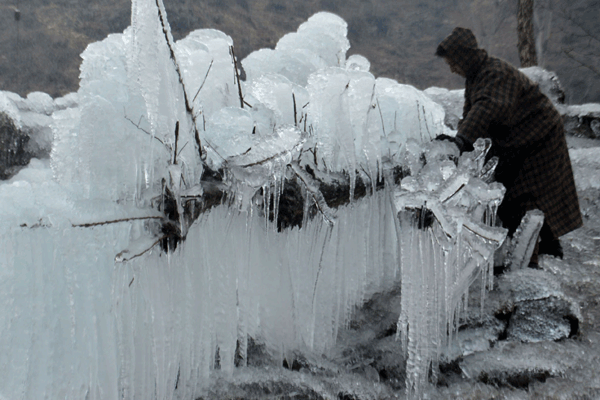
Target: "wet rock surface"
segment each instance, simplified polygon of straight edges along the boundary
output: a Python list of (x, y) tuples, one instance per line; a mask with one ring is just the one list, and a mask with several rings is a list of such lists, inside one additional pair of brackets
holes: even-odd
[(19, 168), (28, 164), (32, 156), (26, 149), (30, 137), (17, 128), (11, 117), (4, 113), (0, 113), (0, 179), (7, 179), (14, 175), (19, 169)]

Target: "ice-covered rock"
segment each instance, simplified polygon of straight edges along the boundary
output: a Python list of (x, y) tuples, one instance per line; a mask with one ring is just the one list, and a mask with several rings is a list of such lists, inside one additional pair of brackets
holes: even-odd
[(54, 100), (47, 94), (42, 92), (30, 92), (27, 96), (25, 107), (22, 111), (29, 111), (34, 112), (40, 114), (51, 115), (55, 108)]
[(445, 119), (444, 121), (446, 125), (454, 130), (457, 130), (459, 120), (462, 119), (462, 115), (464, 102), (464, 89), (454, 90), (449, 90), (445, 88), (433, 87), (425, 89), (424, 93), (437, 103), (443, 106), (445, 113)]
[(28, 163), (32, 156), (28, 150), (29, 140), (29, 136), (16, 126), (12, 118), (4, 112), (0, 112), (0, 180), (7, 179), (16, 173), (19, 169)]
[(600, 139), (600, 104), (590, 103), (591, 104), (565, 106), (562, 110), (563, 118), (565, 126), (565, 130), (570, 134), (574, 136), (596, 139)]
[(52, 147), (53, 136), (51, 127), (51, 115), (57, 108), (55, 102), (48, 94), (40, 92), (32, 92), (24, 99), (17, 94), (8, 92), (0, 92), (0, 110), (12, 119), (17, 129), (27, 138), (25, 147), (21, 153), (27, 155), (27, 160), (21, 156), (20, 161), (10, 166), (16, 168), (15, 171), (27, 163), (30, 158), (48, 158)]
[(79, 102), (77, 91), (73, 93), (70, 93), (62, 97), (56, 98), (54, 101), (56, 108), (56, 110), (63, 110), (69, 108), (73, 108), (78, 106)]
[(508, 318), (508, 328), (505, 339), (524, 342), (536, 342), (562, 339), (576, 335), (582, 317), (578, 305), (565, 295), (557, 278), (552, 274), (543, 270), (526, 268), (521, 270), (504, 274), (498, 280), (498, 292), (503, 294), (503, 302), (496, 312), (505, 314)]
[(275, 49), (284, 52), (294, 52), (298, 50), (307, 50), (315, 54), (324, 61), (326, 66), (335, 66), (344, 67), (346, 60), (346, 53), (351, 46), (347, 38), (347, 23), (341, 18), (335, 14), (324, 12), (320, 12), (310, 17), (307, 21), (300, 25), (297, 32), (284, 35), (278, 42)]
[(556, 105), (564, 104), (565, 100), (565, 93), (555, 72), (549, 71), (537, 66), (532, 67), (524, 68), (520, 69), (520, 71), (527, 75), (531, 80), (539, 85), (541, 91)]
[(574, 177), (578, 190), (595, 189), (600, 189), (600, 175), (595, 172), (600, 168), (600, 159), (598, 156), (598, 148), (580, 148), (578, 149), (569, 149), (569, 155), (574, 168)]

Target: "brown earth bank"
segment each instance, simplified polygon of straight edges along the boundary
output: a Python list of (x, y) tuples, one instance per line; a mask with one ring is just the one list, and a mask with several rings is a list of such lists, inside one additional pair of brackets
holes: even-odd
[[(518, 65), (516, 25), (517, 0), (346, 0), (309, 0), (298, 2), (279, 0), (206, 0), (164, 0), (174, 37), (178, 39), (197, 28), (216, 28), (232, 36), (238, 57), (243, 58), (256, 49), (275, 46), (281, 36), (297, 29), (300, 24), (317, 11), (331, 11), (348, 21), (348, 36), (352, 46), (348, 54), (361, 53), (371, 61), (373, 73), (377, 76), (386, 76), (422, 89), (432, 86), (459, 88), (464, 84), (460, 78), (452, 75), (442, 61), (433, 56), (437, 44), (457, 25), (471, 28), (476, 34), (481, 45), (491, 53)], [(0, 5), (0, 21), (4, 28), (0, 32), (0, 89), (15, 92), (25, 97), (30, 91), (43, 91), (56, 98), (78, 89), (80, 54), (90, 42), (101, 40), (110, 33), (123, 31), (130, 23), (130, 0), (32, 0), (28, 1), (12, 0)], [(566, 90), (568, 103), (600, 102), (600, 10), (600, 0), (537, 0), (536, 5), (536, 25), (538, 41), (538, 60), (545, 69), (556, 71)]]

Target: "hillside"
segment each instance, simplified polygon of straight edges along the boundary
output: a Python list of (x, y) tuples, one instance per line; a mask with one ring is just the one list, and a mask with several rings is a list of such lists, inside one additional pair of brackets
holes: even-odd
[[(461, 87), (463, 83), (459, 77), (451, 75), (444, 63), (433, 55), (436, 46), (457, 24), (473, 29), (482, 45), (492, 54), (518, 65), (516, 46), (516, 16), (517, 0), (424, 0), (306, 0), (300, 3), (281, 0), (231, 0), (227, 1), (165, 0), (169, 19), (176, 40), (197, 28), (216, 28), (232, 36), (238, 57), (243, 58), (251, 52), (264, 47), (273, 47), (281, 36), (295, 29), (311, 15), (319, 11), (331, 11), (343, 17), (349, 25), (350, 54), (359, 53), (369, 58), (375, 75), (390, 77), (423, 89), (430, 86)], [(16, 21), (14, 13), (18, 0), (12, 0), (16, 3), (0, 5), (0, 21), (5, 28), (0, 33), (0, 88), (24, 95), (37, 90), (46, 92), (55, 97), (77, 90), (80, 59), (79, 55), (88, 43), (102, 39), (109, 33), (122, 31), (130, 24), (130, 0), (32, 0), (20, 3), (20, 21)], [(600, 26), (594, 23), (600, 19), (600, 3), (596, 0), (536, 0), (539, 48), (544, 50), (538, 57), (545, 68), (556, 71), (567, 91), (569, 101), (575, 103), (600, 101)]]

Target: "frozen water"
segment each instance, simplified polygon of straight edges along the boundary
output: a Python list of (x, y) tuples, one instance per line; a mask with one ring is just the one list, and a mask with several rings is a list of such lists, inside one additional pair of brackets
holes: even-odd
[(553, 72), (545, 70), (543, 68), (536, 66), (519, 69), (534, 82), (538, 84), (542, 93), (546, 95), (554, 104), (564, 104), (565, 98), (565, 93), (558, 79), (557, 75)]
[[(28, 397), (46, 396), (53, 399), (63, 392), (69, 397), (110, 398), (122, 396), (126, 398), (192, 398), (211, 375), (217, 351), (221, 370), (232, 373), (237, 346), (251, 337), (267, 344), (270, 353), (280, 360), (293, 349), (307, 347), (318, 353), (327, 352), (335, 342), (337, 331), (347, 323), (354, 307), (375, 290), (391, 286), (399, 279), (393, 211), (386, 192), (337, 211), (337, 224), (333, 227), (318, 219), (286, 234), (275, 234), (256, 210), (253, 214), (233, 212), (227, 206), (216, 209), (192, 227), (181, 250), (169, 256), (155, 251), (122, 264), (114, 264), (114, 256), (149, 234), (142, 223), (123, 223), (97, 226), (91, 229), (73, 227), (63, 215), (74, 215), (81, 225), (85, 211), (70, 203), (67, 197), (50, 211), (42, 196), (49, 192), (42, 187), (34, 187), (21, 175), (3, 186), (2, 195), (20, 203), (25, 213), (28, 205), (39, 213), (25, 218), (11, 217), (18, 222), (3, 234), (2, 260), (6, 300), (11, 299), (11, 311), (3, 314), (20, 322), (3, 325), (2, 348), (14, 350), (3, 353), (2, 364), (11, 363), (11, 368), (2, 375), (3, 393), (10, 397), (24, 390)], [(113, 218), (123, 217), (124, 211), (112, 206)], [(45, 182), (51, 172), (46, 168), (37, 180)], [(35, 313), (31, 317), (20, 318), (28, 309)], [(28, 328), (49, 325), (55, 328), (49, 330)], [(29, 363), (27, 354), (35, 355), (36, 363)], [(89, 269), (88, 257), (94, 260), (94, 268)], [(179, 389), (172, 392), (178, 375)], [(31, 282), (33, 276), (47, 279)], [(38, 295), (17, 296), (32, 291)], [(89, 218), (102, 216), (97, 210)]]
[[(485, 154), (486, 142), (480, 139), (475, 143), (475, 152), (464, 153), (458, 163), (459, 169), (449, 169), (445, 177), (444, 167), (453, 151), (450, 143), (436, 143), (426, 146), (425, 157), (427, 163), (418, 176), (408, 184), (403, 180), (400, 190), (395, 193), (396, 209), (400, 210), (401, 231), (406, 233), (400, 235), (402, 286), (402, 308), (398, 324), (398, 333), (403, 342), (403, 347), (407, 354), (407, 393), (416, 398), (420, 398), (429, 378), (429, 370), (435, 380), (441, 351), (448, 343), (448, 332), (456, 329), (457, 314), (470, 286), (478, 275), (483, 280), (482, 288), (492, 285), (492, 269), (494, 252), (503, 243), (506, 233), (504, 229), (483, 224), (485, 211), (493, 216), (504, 195), (504, 188), (486, 184), (475, 177), (481, 172), (474, 160)], [(433, 184), (437, 172), (438, 182)]]
[(62, 97), (58, 98), (55, 99), (56, 110), (63, 110), (67, 108), (72, 108), (77, 106), (79, 102), (78, 100), (78, 96), (76, 92), (72, 93), (70, 93)]
[(346, 34), (347, 34), (347, 24), (339, 17), (330, 13), (322, 12), (314, 15), (301, 25), (296, 32), (287, 34), (279, 40), (274, 50), (262, 49), (252, 53), (241, 62), (249, 82), (257, 79), (264, 74), (272, 73), (281, 74), (296, 84), (303, 86), (307, 85), (310, 74), (324, 68), (332, 66), (344, 67), (346, 60), (346, 53), (350, 47)]
[(357, 54), (349, 56), (346, 62), (346, 69), (351, 70), (355, 70), (360, 71), (369, 72), (370, 68), (370, 63), (366, 57)]
[(276, 50), (284, 52), (294, 52), (299, 49), (313, 52), (329, 66), (337, 66), (344, 67), (346, 60), (346, 53), (351, 46), (347, 38), (347, 23), (337, 15), (325, 12), (321, 12), (312, 16), (298, 28), (297, 32), (284, 35), (279, 41), (276, 46)]
[[(418, 89), (370, 74), (366, 58), (347, 58), (346, 22), (331, 14), (319, 13), (281, 40), (275, 50), (254, 52), (243, 63), (248, 79), (244, 84), (236, 80), (231, 38), (215, 30), (200, 30), (175, 43), (171, 36), (162, 1), (133, 0), (132, 26), (88, 47), (82, 55), (80, 88), (77, 95), (55, 102), (51, 124), (53, 139), (50, 163), (37, 160), (9, 181), (0, 183), (0, 258), (3, 290), (0, 296), (0, 395), (10, 398), (157, 398), (193, 398), (216, 375), (231, 376), (236, 365), (244, 365), (249, 337), (263, 344), (279, 365), (297, 349), (319, 356), (330, 354), (340, 330), (346, 328), (354, 310), (374, 293), (403, 287), (399, 331), (406, 354), (408, 393), (418, 396), (457, 322), (457, 312), (471, 283), (480, 276), (484, 287), (491, 285), (490, 264), (506, 232), (489, 224), (505, 191), (480, 180), (487, 145), (481, 141), (454, 166), (455, 148), (444, 143), (423, 144), (446, 132), (443, 108)], [(222, 169), (223, 187), (237, 199), (236, 208), (227, 203), (206, 212), (189, 226), (178, 222), (185, 240), (172, 252), (162, 252), (159, 244), (166, 217), (151, 206), (166, 185), (175, 196), (203, 196), (199, 184), (204, 168)], [(286, 180), (301, 180), (306, 211), (315, 205), (320, 218), (305, 218), (302, 226), (278, 232), (275, 215)], [(358, 179), (369, 185), (368, 196), (332, 210), (314, 180), (333, 173), (350, 177), (350, 199)], [(39, 93), (25, 100), (7, 94), (0, 100), (22, 121), (26, 112), (48, 113), (49, 98)], [(384, 187), (376, 183), (396, 167), (407, 168), (413, 174), (396, 188), (389, 179)], [(33, 104), (27, 112), (19, 108), (28, 101)], [(175, 205), (182, 216), (181, 200)]]
[(188, 96), (193, 102), (198, 118), (206, 120), (210, 118), (223, 107), (240, 106), (237, 83), (235, 79), (234, 65), (230, 49), (233, 45), (233, 40), (228, 35), (216, 30), (206, 29), (194, 31), (175, 44), (176, 55), (184, 77)]
[(40, 114), (51, 115), (55, 108), (54, 100), (47, 94), (42, 92), (32, 92), (27, 95), (27, 105), (28, 110)]
[(581, 190), (584, 190), (592, 188), (596, 189), (600, 189), (600, 176), (595, 172), (600, 166), (600, 160), (598, 157), (598, 153), (597, 148), (582, 149), (569, 149), (569, 155), (574, 167), (574, 176), (577, 187)]
[(539, 233), (542, 227), (544, 220), (544, 215), (542, 211), (538, 210), (531, 210), (526, 213), (513, 236), (506, 260), (505, 265), (514, 270), (521, 269), (527, 267), (533, 253), (538, 240)]
[[(260, 112), (254, 109), (258, 108), (262, 105), (273, 112), (274, 116), (274, 125), (278, 126), (285, 125), (294, 125), (304, 127), (306, 116), (306, 106), (310, 101), (308, 91), (303, 87), (293, 83), (283, 75), (273, 74), (264, 75), (250, 82), (246, 87), (246, 91), (247, 99), (252, 106), (252, 112)], [(260, 120), (256, 121), (258, 133), (267, 135), (273, 133), (274, 127), (262, 126), (261, 127)]]
[(464, 99), (464, 89), (454, 90), (449, 90), (445, 88), (433, 87), (427, 89), (423, 92), (430, 97), (434, 101), (443, 106), (445, 113), (445, 124), (454, 130), (457, 130), (459, 120), (462, 118)]
[(331, 67), (310, 76), (308, 88), (311, 97), (308, 109), (308, 123), (315, 137), (315, 150), (318, 167), (323, 170), (336, 172), (349, 171), (352, 180), (360, 165), (372, 182), (376, 180), (379, 172), (381, 125), (380, 118), (373, 106), (373, 99), (375, 87), (375, 79), (370, 73), (357, 71), (347, 71), (340, 68)]

